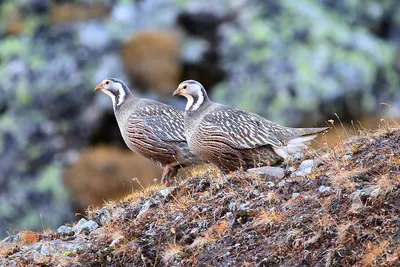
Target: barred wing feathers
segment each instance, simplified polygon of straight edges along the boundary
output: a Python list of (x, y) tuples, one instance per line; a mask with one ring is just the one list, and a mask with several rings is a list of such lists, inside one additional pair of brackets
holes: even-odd
[[(297, 146), (299, 149), (304, 148), (304, 143), (309, 141), (316, 137), (318, 133), (328, 128), (291, 128), (278, 125), (258, 115), (220, 105), (220, 107), (214, 109), (213, 111), (206, 115), (200, 125), (199, 131), (207, 132), (208, 137), (201, 138), (205, 141), (209, 141), (213, 140), (228, 143), (232, 147), (238, 149), (247, 149), (256, 148), (261, 146), (270, 145), (274, 148), (283, 148), (289, 145), (297, 148), (292, 150), (298, 151)], [(277, 153), (280, 155), (284, 153)]]
[(141, 108), (134, 111), (128, 118), (126, 128), (137, 128), (137, 131), (143, 130), (145, 132), (163, 141), (168, 141), (172, 142), (185, 141), (183, 121), (183, 113), (179, 110), (167, 105), (158, 103), (151, 105), (147, 105)]

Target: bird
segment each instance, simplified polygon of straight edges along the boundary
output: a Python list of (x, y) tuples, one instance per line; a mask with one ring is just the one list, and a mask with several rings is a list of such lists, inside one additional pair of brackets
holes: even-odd
[(180, 168), (201, 163), (201, 159), (189, 150), (184, 133), (183, 111), (160, 102), (136, 97), (122, 80), (113, 78), (103, 80), (100, 84), (95, 87), (95, 91), (100, 91), (108, 95), (112, 100), (115, 117), (123, 139), (128, 148), (137, 153), (143, 156), (159, 163), (163, 168), (161, 181), (167, 184), (170, 178), (174, 177)]
[(278, 165), (289, 159), (291, 155), (307, 147), (308, 143), (320, 133), (326, 131), (330, 127), (316, 128), (292, 128), (279, 125), (256, 114), (233, 108), (210, 100), (205, 89), (202, 84), (194, 80), (186, 80), (179, 84), (178, 88), (174, 91), (173, 96), (179, 95), (187, 98), (184, 122), (185, 134), (189, 148), (197, 155), (204, 160), (213, 163), (223, 172), (232, 172), (240, 169), (245, 170), (265, 166)]

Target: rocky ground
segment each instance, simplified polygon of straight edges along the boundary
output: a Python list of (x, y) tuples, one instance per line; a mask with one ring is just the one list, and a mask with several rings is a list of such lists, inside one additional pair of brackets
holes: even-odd
[[(144, 0), (138, 1), (116, 0), (26, 0), (22, 1), (2, 0), (0, 4), (0, 73), (3, 78), (0, 87), (0, 239), (20, 229), (41, 229), (43, 224), (54, 229), (62, 223), (76, 219), (73, 214), (86, 206), (87, 202), (76, 203), (76, 200), (89, 199), (95, 204), (104, 200), (96, 190), (83, 190), (76, 181), (78, 176), (91, 177), (83, 183), (108, 189), (108, 196), (117, 196), (120, 190), (114, 190), (115, 180), (121, 181), (125, 175), (105, 169), (82, 168), (87, 161), (88, 148), (101, 145), (117, 145), (126, 149), (115, 121), (110, 100), (106, 95), (93, 93), (93, 88), (106, 77), (117, 77), (126, 81), (137, 96), (160, 100), (183, 109), (186, 103), (183, 99), (170, 97), (180, 82), (187, 79), (198, 79), (206, 88), (213, 100), (260, 114), (276, 122), (290, 126), (311, 126), (320, 125), (336, 113), (345, 121), (358, 120), (373, 115), (375, 119), (397, 116), (400, 112), (400, 48), (400, 2), (396, 0), (367, 0), (363, 1), (331, 0), (208, 0)], [(152, 182), (156, 168), (139, 177)], [(105, 183), (90, 184), (96, 174), (110, 179), (101, 179)], [(63, 174), (72, 169), (82, 171), (71, 176)], [(98, 158), (104, 155), (95, 148), (91, 154)], [(142, 158), (131, 164), (141, 165)], [(123, 183), (130, 184), (132, 179), (128, 177)], [(109, 154), (118, 153), (110, 149)]]
[(24, 231), (7, 238), (0, 243), (0, 265), (13, 266), (38, 265), (45, 266), (118, 266), (131, 264), (135, 266), (357, 266), (400, 266), (400, 128), (383, 127), (374, 133), (364, 133), (335, 147), (330, 147), (317, 151), (307, 151), (303, 158), (291, 161), (283, 168), (267, 168), (246, 172), (238, 172), (223, 176), (217, 170), (194, 171), (192, 178), (171, 187), (155, 186), (128, 196), (119, 202), (106, 203), (101, 209), (88, 211), (86, 217), (78, 222), (64, 225), (55, 232), (48, 231), (36, 232)]

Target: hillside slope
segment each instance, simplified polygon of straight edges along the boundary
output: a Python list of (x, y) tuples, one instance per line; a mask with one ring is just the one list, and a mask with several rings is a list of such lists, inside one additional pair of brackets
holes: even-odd
[(336, 147), (318, 151), (310, 151), (300, 160), (289, 162), (285, 169), (273, 168), (253, 173), (236, 172), (225, 176), (211, 169), (200, 173), (176, 186), (167, 188), (156, 187), (131, 195), (118, 203), (108, 203), (101, 209), (88, 212), (87, 219), (75, 224), (60, 227), (56, 233), (36, 233), (25, 231), (1, 241), (0, 265), (15, 266), (34, 264), (54, 266), (118, 266), (131, 264), (135, 266), (362, 266), (400, 266), (400, 129), (385, 128), (374, 133), (351, 139)]

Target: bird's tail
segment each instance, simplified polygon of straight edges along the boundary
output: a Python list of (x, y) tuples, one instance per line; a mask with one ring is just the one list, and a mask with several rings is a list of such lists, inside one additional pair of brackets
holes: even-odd
[(313, 139), (317, 137), (319, 133), (323, 132), (329, 129), (329, 127), (325, 127), (323, 128), (297, 128), (298, 132), (297, 136), (291, 139), (287, 142), (285, 146), (277, 147), (273, 147), (274, 151), (280, 156), (285, 159), (286, 159), (291, 155), (293, 155), (308, 147), (308, 146)]
[(321, 128), (295, 128), (297, 129), (297, 133), (298, 137), (305, 137), (307, 136), (321, 133), (331, 128), (329, 127), (323, 127)]

